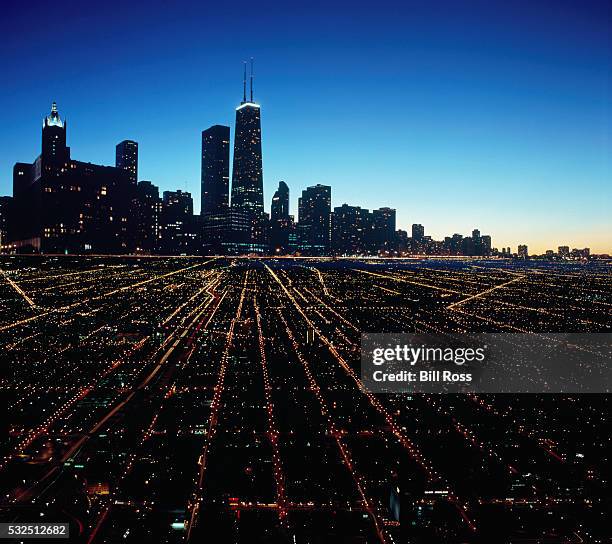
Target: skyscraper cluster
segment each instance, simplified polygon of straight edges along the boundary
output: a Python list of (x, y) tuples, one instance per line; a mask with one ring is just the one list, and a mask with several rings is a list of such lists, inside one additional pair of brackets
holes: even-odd
[[(415, 254), (518, 257), (524, 259), (529, 257), (526, 246), (520, 246), (514, 255), (508, 247), (499, 252), (491, 245), (491, 237), (475, 229), (470, 236), (455, 234), (438, 241), (426, 235), (424, 225), (414, 223), (410, 232), (396, 229), (396, 210), (385, 207), (373, 210), (346, 204), (332, 208), (332, 190), (330, 185), (317, 184), (304, 189), (298, 199), (297, 221), (290, 213), (290, 187), (281, 180), (271, 200), (270, 215), (264, 211), (261, 106), (254, 101), (253, 81), (252, 61), (247, 95), (247, 67), (245, 62), (242, 99), (235, 111), (235, 128), (230, 187), (230, 126), (215, 124), (202, 132), (201, 175), (201, 215), (194, 215), (192, 194), (179, 190), (160, 193), (158, 187), (148, 180), (138, 180), (138, 142), (126, 139), (117, 145), (115, 167), (104, 166), (73, 160), (67, 143), (67, 124), (53, 101), (50, 113), (43, 118), (41, 154), (31, 163), (16, 163), (13, 172), (13, 197), (0, 197), (0, 247), (4, 252), (27, 253), (189, 254), (343, 256), (381, 255), (398, 256)], [(562, 245), (554, 258), (589, 258), (588, 250), (574, 250)]]

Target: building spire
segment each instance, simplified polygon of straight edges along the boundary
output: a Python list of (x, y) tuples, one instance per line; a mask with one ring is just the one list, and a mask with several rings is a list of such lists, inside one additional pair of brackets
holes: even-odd
[(250, 75), (250, 102), (253, 103), (253, 75), (254, 77), (253, 70), (253, 57), (251, 57), (250, 62), (251, 66)]
[(52, 113), (57, 113), (57, 105), (55, 101), (52, 102), (51, 113), (54, 114)]
[(243, 85), (243, 99), (242, 103), (246, 103), (246, 72), (247, 68), (246, 65), (247, 65), (246, 61), (243, 61), (244, 68)]

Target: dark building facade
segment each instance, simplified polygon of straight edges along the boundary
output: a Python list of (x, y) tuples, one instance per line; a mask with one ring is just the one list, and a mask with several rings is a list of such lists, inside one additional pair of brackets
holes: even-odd
[(193, 200), (190, 192), (178, 191), (163, 191), (161, 218), (161, 252), (170, 255), (192, 254), (199, 253), (199, 227), (193, 213)]
[(271, 220), (287, 219), (289, 216), (289, 197), (290, 193), (287, 184), (283, 181), (279, 181), (279, 185), (277, 190), (273, 196), (271, 206)]
[(0, 199), (0, 251), (9, 251), (10, 247), (9, 241), (10, 237), (9, 229), (11, 228), (13, 221), (13, 198), (9, 196), (2, 196)]
[(125, 140), (116, 145), (116, 155), (115, 166), (127, 172), (130, 181), (134, 184), (136, 184), (138, 180), (138, 143), (131, 140)]
[(350, 206), (346, 204), (335, 208), (332, 217), (332, 249), (334, 254), (339, 255), (362, 255), (368, 253), (368, 241), (371, 228), (370, 217), (368, 210), (357, 206)]
[(202, 132), (202, 155), (201, 178), (201, 214), (218, 214), (226, 211), (229, 205), (229, 164), (230, 128), (222, 125), (215, 125)]
[(369, 239), (369, 245), (370, 249), (373, 253), (388, 252), (396, 250), (396, 245), (395, 241), (396, 233), (396, 210), (388, 207), (384, 207), (372, 211), (371, 216), (371, 227)]
[(261, 132), (260, 106), (253, 101), (253, 90), (252, 67), (251, 68), (251, 84), (250, 101), (246, 100), (246, 67), (245, 72), (243, 101), (236, 109), (236, 117), (232, 179), (231, 204), (235, 211), (242, 211), (251, 213), (255, 216), (262, 216), (264, 211), (263, 198), (263, 178)]
[(59, 115), (56, 104), (52, 104), (51, 113), (43, 120), (42, 139), (42, 153), (32, 164), (16, 163), (13, 172), (14, 220), (11, 238), (17, 252), (74, 253), (128, 253), (133, 251), (134, 238), (131, 205), (133, 197), (133, 186), (126, 171), (113, 167), (103, 166), (71, 160), (70, 149), (66, 144), (66, 124)]
[(331, 242), (331, 187), (319, 184), (304, 190), (298, 201), (298, 213), (297, 240), (298, 250), (301, 254), (316, 256), (329, 254)]
[(287, 185), (284, 181), (280, 181), (279, 186), (272, 199), (271, 207), (270, 230), (270, 241), (272, 254), (285, 254), (295, 252), (295, 223), (293, 218), (289, 213), (289, 197), (290, 193)]
[(149, 181), (139, 181), (137, 185), (134, 211), (136, 218), (136, 252), (140, 254), (154, 254), (160, 251), (161, 247), (162, 233), (161, 214), (162, 216), (162, 201), (159, 196), (159, 188)]

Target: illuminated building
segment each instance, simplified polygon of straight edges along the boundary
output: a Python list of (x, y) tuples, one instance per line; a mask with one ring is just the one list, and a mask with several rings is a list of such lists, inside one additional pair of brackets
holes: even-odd
[(317, 184), (304, 190), (298, 201), (298, 214), (297, 237), (298, 250), (305, 255), (329, 255), (331, 239), (331, 186)]
[(159, 196), (159, 188), (149, 181), (139, 181), (137, 185), (135, 204), (136, 226), (136, 253), (153, 254), (160, 250), (162, 227), (161, 223), (162, 201)]
[(179, 190), (175, 191), (164, 191), (162, 200), (161, 223), (162, 227), (161, 244), (161, 249), (162, 253), (170, 255), (179, 254), (194, 254), (198, 252), (197, 242), (198, 238), (198, 228), (193, 213), (193, 200), (190, 193)]
[(99, 252), (104, 253), (127, 253), (133, 250), (133, 223), (130, 212), (133, 195), (133, 186), (126, 171), (116, 168), (77, 161), (70, 159), (70, 149), (66, 144), (66, 123), (61, 118), (54, 102), (50, 114), (44, 118), (42, 133), (42, 153), (32, 164), (16, 163), (13, 172), (13, 191), (15, 206), (14, 244), (18, 252), (71, 253)]
[(134, 185), (138, 180), (138, 143), (131, 140), (125, 140), (116, 145), (116, 157), (115, 166), (127, 172), (130, 180)]
[(366, 253), (367, 240), (370, 232), (370, 215), (367, 209), (363, 209), (357, 206), (350, 206), (346, 204), (335, 208), (332, 217), (332, 246), (334, 254), (343, 255), (362, 255)]
[(244, 211), (258, 217), (262, 216), (264, 211), (263, 200), (263, 179), (261, 133), (260, 105), (253, 101), (253, 66), (251, 61), (250, 92), (250, 100), (247, 102), (246, 89), (246, 63), (244, 72), (243, 91), (243, 99), (240, 105), (236, 109), (236, 117), (232, 180), (231, 206), (236, 211)]
[(372, 210), (371, 217), (370, 248), (373, 253), (395, 249), (396, 210), (388, 207)]
[(279, 186), (272, 199), (271, 208), (270, 231), (270, 237), (271, 249), (273, 253), (285, 254), (293, 249), (292, 238), (295, 238), (295, 224), (292, 216), (289, 215), (289, 189), (287, 185), (284, 181), (280, 181)]
[(12, 212), (13, 198), (8, 196), (2, 196), (0, 199), (0, 251), (8, 251), (9, 235), (9, 228), (12, 223)]

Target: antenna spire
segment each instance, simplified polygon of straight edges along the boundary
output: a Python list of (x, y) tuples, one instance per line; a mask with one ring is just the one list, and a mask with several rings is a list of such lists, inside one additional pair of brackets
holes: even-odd
[(253, 57), (251, 57), (250, 61), (251, 65), (250, 78), (250, 101), (252, 104), (253, 100)]
[(246, 64), (247, 64), (246, 61), (243, 61), (244, 68), (243, 85), (243, 103), (247, 102), (246, 101), (246, 69), (247, 71)]

